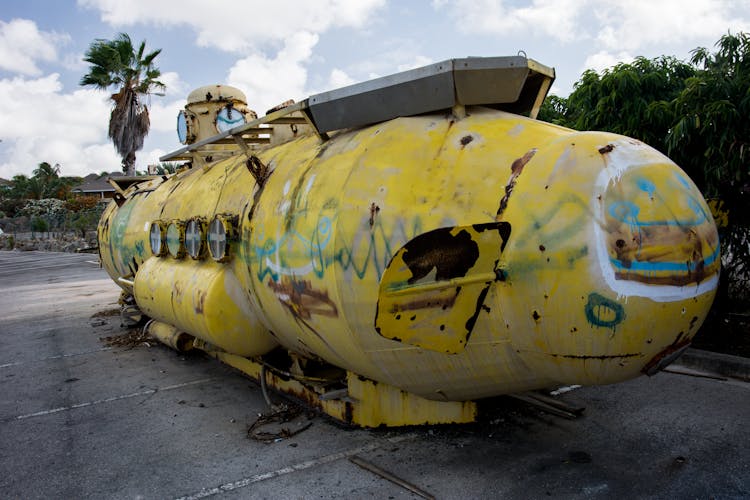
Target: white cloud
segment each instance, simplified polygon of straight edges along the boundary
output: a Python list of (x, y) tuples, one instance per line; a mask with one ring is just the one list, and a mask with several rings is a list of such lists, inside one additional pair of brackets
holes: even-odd
[(166, 88), (164, 92), (165, 96), (176, 97), (184, 97), (190, 89), (188, 84), (182, 80), (179, 74), (175, 72), (166, 72), (161, 74), (158, 80), (165, 84)]
[(286, 40), (283, 48), (272, 58), (268, 58), (260, 54), (251, 55), (237, 61), (229, 71), (228, 84), (237, 87), (247, 95), (249, 107), (257, 112), (259, 116), (264, 114), (268, 109), (289, 99), (299, 100), (306, 97), (305, 84), (307, 77), (307, 70), (304, 64), (312, 54), (312, 50), (318, 41), (318, 35), (307, 32), (297, 32)]
[(605, 69), (610, 68), (621, 62), (624, 63), (631, 63), (635, 58), (627, 52), (622, 51), (615, 53), (611, 53), (605, 50), (590, 55), (587, 57), (581, 70), (582, 72), (588, 69), (592, 69), (598, 72), (601, 72)]
[(461, 30), (468, 33), (477, 33), (503, 35), (516, 35), (529, 32), (538, 33), (563, 41), (569, 41), (584, 36), (577, 22), (579, 16), (587, 6), (585, 0), (533, 0), (527, 6), (517, 7), (508, 6), (505, 0), (433, 0), (433, 6), (438, 9), (446, 9), (456, 20)]
[[(161, 26), (186, 26), (196, 31), (196, 43), (200, 46), (217, 48), (224, 51), (240, 53), (243, 57), (237, 60), (228, 72), (228, 84), (238, 87), (247, 94), (249, 107), (262, 115), (268, 109), (289, 99), (297, 100), (307, 97), (307, 68), (320, 33), (336, 27), (363, 27), (386, 0), (319, 0), (315, 2), (300, 2), (295, 0), (253, 1), (216, 0), (211, 2), (203, 0), (132, 0), (126, 3), (119, 0), (78, 0), (79, 5), (99, 10), (103, 21), (117, 27), (139, 24), (151, 24)], [(160, 110), (154, 106), (155, 127), (162, 129)], [(348, 81), (343, 72), (331, 74), (331, 80)], [(177, 96), (170, 88), (170, 84), (166, 82), (169, 96)]]
[(9, 178), (22, 172), (28, 176), (41, 161), (61, 164), (63, 175), (85, 175), (93, 171), (117, 170), (121, 161), (106, 137), (110, 108), (107, 94), (88, 89), (78, 89), (71, 93), (64, 93), (57, 73), (36, 79), (17, 78), (0, 80), (0, 115), (4, 116), (0, 123), (0, 137), (3, 141), (3, 160), (0, 164), (0, 177)]
[(9, 22), (0, 21), (0, 69), (31, 76), (39, 76), (42, 72), (36, 63), (40, 61), (50, 62), (57, 59), (56, 45), (68, 41), (71, 37), (53, 32), (45, 32), (39, 31), (35, 22), (27, 19), (14, 19)]
[(330, 89), (341, 88), (358, 82), (351, 77), (344, 71), (335, 67), (331, 72), (329, 78), (328, 82)]
[(408, 70), (428, 65), (434, 61), (430, 58), (425, 56), (420, 55), (416, 55), (410, 60), (401, 64), (397, 65), (397, 69), (399, 72)]
[(750, 18), (747, 13), (750, 3), (746, 0), (632, 0), (625, 2), (621, 0), (532, 0), (521, 6), (516, 6), (505, 0), (434, 0), (432, 5), (439, 10), (447, 10), (454, 18), (464, 32), (491, 34), (500, 36), (537, 33), (565, 42), (592, 39), (598, 47), (610, 50), (631, 51), (654, 44), (671, 43), (705, 37), (714, 38), (727, 31), (747, 31), (750, 27)]
[(432, 63), (432, 59), (418, 52), (420, 46), (414, 39), (397, 37), (386, 40), (382, 43), (383, 48), (376, 58), (365, 58), (346, 69), (349, 74), (362, 75), (362, 79), (372, 79), (398, 72), (412, 69)]
[(166, 103), (160, 101), (153, 100), (149, 108), (149, 114), (152, 132), (168, 132), (173, 133), (176, 141), (176, 121), (178, 112), (183, 109), (186, 103), (186, 99), (182, 98)]
[(159, 148), (155, 148), (147, 151), (143, 151), (138, 155), (137, 160), (137, 170), (147, 172), (147, 165), (157, 165), (161, 163), (159, 159), (160, 157), (165, 155), (168, 152)]
[(85, 55), (80, 53), (66, 53), (60, 61), (62, 67), (66, 70), (81, 74), (82, 75), (87, 72), (88, 68), (88, 64), (84, 60)]
[(606, 0), (595, 4), (596, 8), (591, 10), (601, 25), (595, 40), (606, 50), (633, 51), (649, 45), (680, 42), (686, 40), (707, 38), (714, 39), (730, 30), (734, 32), (750, 28), (750, 18), (747, 11), (750, 3), (725, 0), (659, 0), (632, 0), (628, 2), (622, 2), (618, 0)]
[(143, 23), (164, 26), (188, 25), (197, 31), (197, 45), (215, 47), (222, 50), (252, 53), (260, 46), (281, 42), (301, 31), (312, 33), (321, 33), (333, 27), (359, 27), (365, 24), (373, 13), (385, 4), (385, 0), (321, 0), (313, 2), (300, 2), (295, 0), (253, 1), (216, 0), (209, 2), (202, 0), (131, 0), (127, 2), (120, 0), (79, 0), (79, 5), (99, 10), (103, 21), (117, 27)]

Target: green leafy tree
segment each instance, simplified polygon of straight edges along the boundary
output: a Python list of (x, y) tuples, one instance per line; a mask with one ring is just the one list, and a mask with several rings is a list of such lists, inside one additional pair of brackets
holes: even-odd
[(695, 68), (673, 57), (662, 56), (654, 59), (637, 58), (631, 63), (621, 63), (599, 74), (592, 70), (586, 70), (565, 103), (565, 119), (562, 124), (580, 130), (604, 130), (636, 138), (664, 152), (668, 149), (665, 140), (674, 118), (666, 105), (678, 96), (685, 87), (687, 79), (695, 74)]
[(148, 108), (144, 101), (146, 97), (166, 88), (158, 79), (161, 74), (160, 70), (154, 66), (154, 61), (161, 49), (145, 54), (145, 40), (135, 49), (128, 34), (122, 33), (112, 40), (98, 39), (92, 42), (83, 59), (91, 65), (89, 71), (81, 80), (80, 84), (104, 90), (114, 88), (118, 91), (110, 96), (113, 102), (109, 125), (109, 136), (122, 160), (123, 171), (128, 175), (135, 175), (136, 152), (142, 149), (145, 138), (150, 128), (150, 122)]
[(549, 94), (542, 104), (537, 119), (551, 123), (564, 126), (568, 126), (568, 121), (567, 117), (568, 109), (568, 105), (567, 98)]
[(184, 164), (179, 162), (162, 162), (154, 168), (154, 175), (164, 175), (173, 174)]
[(722, 230), (725, 282), (729, 288), (727, 295), (745, 299), (750, 293), (750, 172), (750, 35), (745, 33), (723, 35), (716, 44), (714, 53), (702, 47), (693, 51), (691, 61), (699, 70), (687, 80), (685, 88), (670, 104), (669, 108), (674, 117), (674, 122), (666, 137), (667, 153), (681, 165), (707, 196), (721, 199), (729, 215), (729, 225)]
[(36, 177), (31, 177), (26, 184), (25, 198), (30, 199), (38, 200), (46, 198), (48, 189), (47, 185), (43, 181)]
[(714, 53), (702, 47), (694, 50), (688, 63), (666, 56), (650, 59), (640, 57), (631, 63), (621, 63), (599, 74), (591, 70), (584, 72), (568, 99), (551, 96), (542, 107), (539, 119), (581, 130), (603, 130), (618, 133), (639, 139), (667, 154), (691, 176), (706, 197), (721, 199), (729, 213), (729, 225), (721, 230), (723, 264), (722, 283), (717, 304), (726, 303), (730, 295), (745, 300), (750, 294), (750, 199), (750, 62), (750, 36), (745, 33), (725, 35), (718, 41)]
[(56, 163), (53, 167), (49, 162), (41, 162), (33, 172), (33, 176), (27, 183), (26, 197), (34, 199), (42, 199), (51, 197), (55, 197), (62, 186), (59, 175), (60, 169), (60, 165)]
[(27, 198), (28, 185), (29, 179), (26, 175), (18, 174), (13, 177), (11, 181), (11, 185), (8, 191), (8, 196), (13, 199), (19, 200)]
[(33, 216), (30, 223), (32, 233), (32, 237), (35, 237), (35, 232), (41, 233), (48, 230), (49, 226), (46, 220), (39, 216)]
[(51, 183), (59, 178), (60, 169), (60, 165), (56, 163), (53, 167), (49, 162), (42, 162), (38, 164), (38, 166), (33, 172), (33, 176), (47, 183)]

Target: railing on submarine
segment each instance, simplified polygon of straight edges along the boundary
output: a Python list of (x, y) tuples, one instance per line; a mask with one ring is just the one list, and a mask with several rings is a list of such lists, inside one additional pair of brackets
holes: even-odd
[(160, 161), (199, 160), (216, 152), (211, 146), (238, 145), (238, 152), (250, 153), (252, 145), (262, 146), (270, 143), (269, 136), (273, 134), (273, 125), (309, 125), (318, 137), (327, 141), (329, 132), (381, 122), (400, 117), (419, 115), (460, 106), (479, 105), (535, 118), (555, 78), (555, 70), (523, 56), (504, 57), (472, 57), (448, 60), (326, 92), (320, 93), (214, 136), (194, 143), (160, 157)]

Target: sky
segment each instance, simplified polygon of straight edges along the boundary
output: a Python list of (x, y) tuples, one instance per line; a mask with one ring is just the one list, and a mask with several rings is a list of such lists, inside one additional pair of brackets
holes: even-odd
[(218, 82), (238, 87), (247, 95), (249, 107), (260, 114), (289, 98), (299, 101), (312, 94), (452, 58), (472, 56), (504, 56), (522, 53), (557, 70), (551, 93), (567, 97), (585, 69), (601, 70), (640, 56), (672, 55), (686, 61), (695, 47), (711, 47), (726, 32), (750, 31), (750, 0), (202, 0), (2, 0), (0, 14), (0, 178), (10, 179), (15, 174), (30, 175), (41, 161), (60, 165), (61, 175), (76, 176), (120, 170), (121, 161), (107, 137), (111, 93), (82, 87), (78, 83), (89, 67), (82, 59), (94, 39), (111, 39), (126, 31), (136, 44), (145, 39), (147, 50), (163, 49), (155, 61), (168, 88), (164, 96), (150, 96), (151, 131), (137, 157), (137, 170), (143, 170), (167, 152), (180, 148), (175, 129), (177, 115), (191, 89)]

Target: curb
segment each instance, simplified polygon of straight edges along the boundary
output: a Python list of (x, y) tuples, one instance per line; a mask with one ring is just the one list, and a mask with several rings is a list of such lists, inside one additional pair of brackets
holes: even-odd
[(750, 358), (730, 355), (712, 352), (693, 348), (690, 348), (674, 362), (674, 365), (711, 372), (725, 377), (737, 379), (745, 381), (750, 381)]

